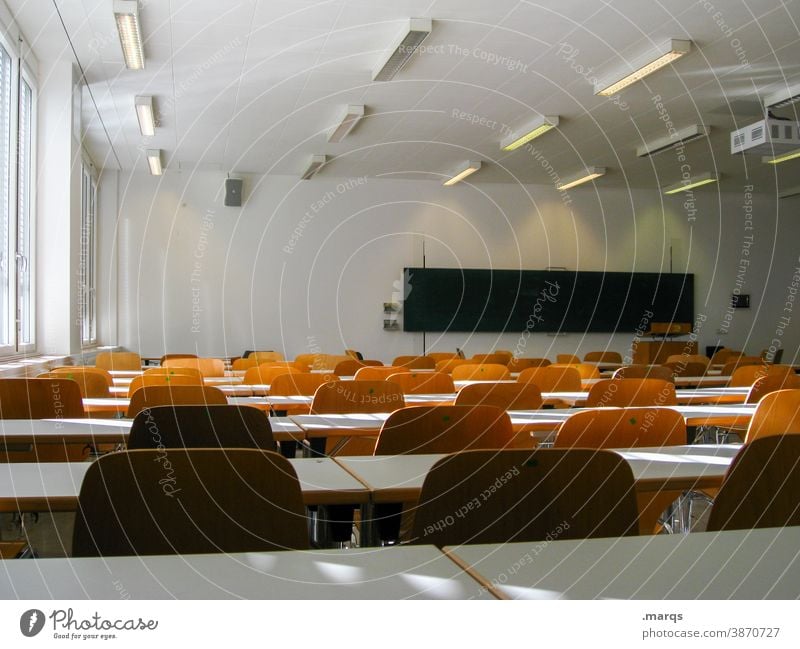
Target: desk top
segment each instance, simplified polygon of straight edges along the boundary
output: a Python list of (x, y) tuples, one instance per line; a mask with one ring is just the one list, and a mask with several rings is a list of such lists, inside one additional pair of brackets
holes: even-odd
[(10, 443), (27, 443), (48, 441), (61, 442), (111, 444), (126, 442), (130, 429), (132, 420), (100, 419), (42, 419), (0, 420), (0, 440)]
[[(77, 499), (84, 476), (91, 463), (87, 462), (55, 462), (51, 463), (0, 463), (0, 511), (75, 511), (77, 504)], [(289, 460), (297, 474), (303, 494), (304, 503), (308, 505), (337, 504), (359, 504), (368, 501), (369, 491), (362, 483), (329, 458), (297, 458)]]
[(461, 546), (445, 549), (464, 564), (487, 586), (493, 586), (502, 596), (523, 599), (764, 599), (795, 599), (800, 597), (800, 527), (793, 528), (648, 536), (570, 541)]
[(134, 599), (436, 599), (493, 599), (480, 585), (434, 546), (398, 546), (383, 549), (333, 550), (230, 554), (95, 558), (46, 559), (0, 562), (0, 599), (119, 599), (120, 587)]

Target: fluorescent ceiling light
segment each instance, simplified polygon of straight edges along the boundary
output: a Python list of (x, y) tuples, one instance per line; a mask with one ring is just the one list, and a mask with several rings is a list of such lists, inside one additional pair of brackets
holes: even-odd
[(800, 82), (792, 86), (783, 88), (766, 96), (764, 102), (765, 108), (782, 108), (790, 105), (800, 100)]
[(373, 74), (373, 81), (389, 81), (401, 70), (420, 45), (430, 33), (432, 29), (432, 20), (423, 18), (411, 18), (409, 22), (406, 32), (384, 58), (382, 63)]
[(593, 180), (606, 174), (606, 167), (597, 167), (593, 166), (587, 168), (579, 174), (563, 181), (556, 185), (556, 188), (563, 191), (579, 185)]
[(147, 161), (151, 175), (158, 176), (162, 175), (161, 150), (159, 149), (148, 149), (146, 152)]
[(120, 41), (127, 69), (138, 70), (144, 68), (144, 55), (138, 13), (138, 0), (114, 0), (113, 9)]
[(773, 157), (767, 156), (762, 156), (762, 162), (770, 164), (778, 164), (793, 159), (800, 158), (800, 149), (796, 149), (786, 153), (780, 154)]
[(328, 155), (312, 155), (310, 161), (309, 165), (301, 177), (301, 178), (305, 180), (309, 179), (317, 173), (328, 161)]
[(461, 181), (481, 168), (482, 163), (479, 161), (468, 161), (449, 179), (443, 182), (443, 186), (451, 186)]
[(656, 139), (637, 147), (636, 152), (638, 157), (643, 157), (655, 155), (703, 137), (707, 137), (711, 129), (703, 125), (695, 124), (673, 132), (671, 135)]
[(519, 131), (513, 134), (501, 142), (501, 149), (507, 151), (512, 151), (522, 146), (535, 138), (540, 136), (555, 127), (559, 125), (559, 116), (554, 115), (550, 116), (541, 116)]
[(622, 77), (618, 77), (599, 82), (595, 86), (595, 94), (605, 96), (613, 96), (628, 86), (642, 79), (691, 51), (691, 41), (685, 40), (669, 39), (662, 44), (654, 51), (649, 52), (641, 61), (636, 63), (638, 67), (632, 72)]
[(150, 137), (154, 136), (155, 126), (153, 104), (153, 100), (152, 96), (135, 96), (135, 107), (139, 124), (140, 131), (143, 136)]
[(685, 191), (704, 185), (717, 182), (720, 179), (718, 175), (707, 172), (702, 174), (692, 177), (687, 180), (671, 185), (665, 188), (663, 193), (667, 195), (679, 193)]
[(365, 114), (365, 107), (362, 103), (361, 105), (348, 105), (345, 113), (340, 124), (333, 130), (328, 139), (328, 142), (337, 143), (346, 137)]

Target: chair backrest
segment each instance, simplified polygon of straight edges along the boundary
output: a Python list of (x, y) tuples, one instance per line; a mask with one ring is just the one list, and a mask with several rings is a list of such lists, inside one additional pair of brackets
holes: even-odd
[(708, 531), (765, 528), (777, 528), (800, 525), (800, 435), (775, 435), (754, 440), (744, 445), (730, 467), (710, 511), (707, 527)]
[(344, 355), (352, 358), (356, 360), (361, 360), (363, 359), (363, 355), (359, 351), (352, 349), (345, 349), (344, 351)]
[(194, 385), (169, 385), (161, 386), (142, 387), (131, 395), (126, 415), (127, 418), (133, 418), (142, 410), (156, 406), (173, 405), (227, 405), (227, 398), (222, 391), (213, 387)]
[(332, 414), (390, 412), (405, 406), (402, 390), (399, 385), (384, 380), (372, 381), (351, 380), (349, 381), (334, 381), (321, 384), (314, 395), (310, 411), (313, 414)]
[(81, 487), (73, 537), (74, 557), (247, 552), (308, 548), (307, 522), (299, 482), (291, 464), (279, 454), (267, 451), (235, 449), (172, 449), (168, 452), (147, 449), (103, 455), (88, 468)]
[(405, 395), (414, 394), (425, 394), (454, 393), (455, 389), (452, 377), (449, 374), (437, 372), (422, 372), (408, 371), (390, 375), (386, 380), (398, 384)]
[(581, 361), (577, 355), (573, 354), (556, 354), (556, 362), (560, 364), (579, 364)]
[(397, 356), (392, 362), (392, 366), (402, 366), (408, 368), (409, 370), (420, 369), (426, 369), (433, 370), (436, 366), (436, 360), (429, 356)]
[(675, 377), (690, 376), (702, 377), (706, 374), (709, 364), (705, 363), (691, 361), (687, 362), (671, 362), (667, 362), (663, 365), (671, 369)]
[(601, 377), (600, 371), (596, 365), (583, 363), (556, 363), (547, 367), (558, 368), (574, 368), (578, 373), (581, 379), (595, 379)]
[(575, 413), (565, 420), (559, 428), (554, 444), (555, 448), (625, 448), (671, 446), (687, 444), (687, 431), (684, 417), (678, 411), (667, 408), (647, 407), (633, 407), (614, 409), (585, 409)]
[(651, 365), (638, 364), (621, 367), (613, 373), (612, 378), (616, 379), (629, 378), (651, 378), (658, 379), (674, 383), (674, 377), (673, 370), (669, 367), (661, 365)]
[(503, 380), (507, 380), (511, 378), (510, 372), (506, 366), (501, 364), (465, 364), (454, 367), (451, 374), (454, 381), (461, 380), (486, 380), (490, 381)]
[(178, 405), (174, 406), (159, 406), (143, 410), (136, 415), (132, 424), (127, 446), (129, 450), (145, 448), (249, 448), (274, 451), (276, 447), (266, 412), (255, 407), (230, 405)]
[(203, 376), (202, 374), (197, 368), (181, 367), (153, 367), (143, 371), (143, 376), (160, 375), (172, 375), (195, 376), (202, 384)]
[(445, 352), (430, 352), (426, 355), (434, 359), (434, 361), (438, 363), (439, 361), (446, 360), (457, 359), (461, 358), (457, 353)]
[(562, 365), (558, 366), (549, 365), (544, 367), (533, 367), (522, 371), (519, 375), (517, 381), (521, 383), (532, 383), (538, 387), (541, 392), (580, 391), (582, 387), (581, 377), (577, 369), (573, 366), (566, 366)]
[(760, 357), (752, 356), (741, 356), (732, 360), (729, 356), (727, 359), (721, 370), (721, 375), (726, 376), (732, 376), (736, 370), (744, 366), (764, 367), (764, 364)]
[(510, 362), (513, 357), (511, 353), (495, 352), (491, 353), (474, 354), (469, 360), (472, 364), (498, 364), (506, 366)]
[(80, 389), (77, 381), (65, 378), (9, 378), (0, 380), (0, 419), (48, 419), (55, 418), (64, 419), (85, 417)]
[(41, 375), (37, 378), (65, 378), (74, 380), (78, 383), (82, 398), (106, 398), (110, 397), (110, 393), (109, 389), (113, 384), (113, 380), (108, 371), (101, 368), (77, 366), (78, 367), (67, 367), (55, 368), (45, 375)]
[(286, 373), (276, 376), (270, 385), (269, 392), (271, 396), (291, 396), (298, 395), (311, 396), (315, 394), (320, 385), (325, 383), (340, 380), (337, 376), (330, 374), (299, 372), (294, 373)]
[(378, 367), (383, 366), (383, 362), (376, 360), (366, 360), (349, 359), (338, 362), (333, 370), (333, 373), (338, 376), (354, 376), (358, 370), (364, 367)]
[(593, 351), (591, 352), (587, 352), (584, 357), (584, 361), (589, 362), (621, 363), (623, 359), (621, 353), (610, 351)]
[(503, 410), (489, 405), (473, 406), (415, 406), (403, 408), (392, 413), (383, 424), (374, 454), (383, 455), (449, 453), (470, 449), (502, 449), (508, 446), (514, 436), (510, 419)]
[(366, 367), (362, 367), (355, 372), (354, 379), (359, 380), (375, 381), (378, 380), (385, 380), (393, 374), (410, 371), (408, 367), (388, 366), (370, 366)]
[(454, 405), (488, 405), (497, 407), (504, 411), (513, 410), (532, 410), (541, 408), (543, 403), (540, 389), (535, 384), (515, 382), (511, 383), (489, 382), (483, 382), (467, 385), (458, 392)]
[(254, 351), (249, 354), (248, 358), (254, 358), (258, 364), (270, 362), (280, 361), (284, 361), (284, 356), (280, 352), (272, 351)]
[(191, 358), (195, 358), (199, 357), (195, 354), (187, 353), (165, 353), (160, 359), (160, 364), (163, 365), (165, 361), (172, 359)]
[(333, 371), (339, 362), (352, 359), (352, 357), (345, 355), (319, 354), (311, 354), (307, 355), (300, 355), (294, 363), (303, 364), (310, 370), (317, 370), (315, 371), (326, 370)]
[(629, 536), (638, 533), (638, 516), (632, 471), (625, 460), (611, 451), (574, 449), (542, 449), (544, 450), (469, 451), (441, 458), (428, 473), (422, 487), (419, 503), (415, 511), (412, 542), (439, 546), (478, 543), (497, 543)]
[(669, 355), (666, 360), (666, 363), (676, 363), (680, 364), (691, 363), (700, 363), (705, 366), (709, 366), (710, 359), (706, 356), (699, 354), (676, 354), (674, 355)]
[(225, 369), (224, 363), (221, 359), (213, 358), (177, 358), (166, 360), (161, 366), (172, 368), (194, 368), (199, 370), (204, 377), (219, 377), (224, 376)]
[(95, 362), (95, 366), (110, 371), (114, 370), (118, 371), (125, 370), (142, 370), (142, 363), (139, 354), (132, 352), (100, 352), (96, 355)]
[(714, 352), (709, 362), (709, 365), (723, 365), (728, 357), (740, 353), (725, 347), (723, 347)]
[(159, 386), (196, 386), (203, 385), (203, 379), (194, 375), (177, 373), (175, 374), (154, 374), (150, 375), (146, 374), (133, 378), (129, 384), (127, 396), (131, 398), (136, 391), (144, 387)]
[(250, 357), (245, 358), (239, 358), (235, 359), (232, 363), (231, 369), (234, 371), (245, 371), (252, 367), (256, 367), (259, 363), (254, 359)]
[(626, 379), (607, 379), (599, 381), (591, 387), (587, 395), (586, 402), (586, 407), (602, 407), (659, 406), (677, 405), (677, 401), (674, 383), (658, 379)]
[(457, 357), (453, 358), (440, 360), (436, 362), (435, 371), (450, 374), (452, 374), (454, 368), (463, 365), (470, 364), (469, 361)]
[(800, 434), (800, 389), (786, 389), (771, 392), (765, 395), (759, 400), (755, 411), (751, 418), (745, 439), (746, 444), (759, 438), (776, 435), (791, 434)]
[(758, 403), (767, 394), (780, 390), (796, 390), (800, 389), (800, 377), (793, 372), (788, 374), (783, 373), (773, 374), (769, 374), (757, 379), (752, 385), (744, 402), (748, 404)]
[(767, 375), (768, 371), (768, 367), (762, 363), (757, 364), (750, 364), (728, 367), (724, 367), (722, 371), (724, 376), (726, 369), (730, 372), (729, 376), (731, 377), (728, 383), (729, 387), (749, 387), (753, 385), (757, 379)]
[(507, 365), (510, 372), (519, 372), (532, 367), (542, 367), (550, 365), (552, 362), (545, 358), (513, 358)]
[(285, 374), (299, 374), (306, 373), (296, 368), (283, 365), (277, 366), (273, 366), (269, 364), (263, 364), (246, 370), (241, 383), (248, 385), (260, 385), (265, 384), (270, 386), (276, 377)]

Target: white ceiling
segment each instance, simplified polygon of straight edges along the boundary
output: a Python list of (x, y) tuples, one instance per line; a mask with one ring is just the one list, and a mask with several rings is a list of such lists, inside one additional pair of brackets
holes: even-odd
[[(75, 56), (86, 77), (83, 113), (86, 145), (97, 164), (145, 171), (144, 148), (162, 148), (167, 169), (218, 169), (223, 171), (300, 175), (312, 154), (324, 153), (335, 157), (320, 175), (440, 178), (466, 160), (481, 159), (485, 164), (472, 182), (553, 182), (542, 164), (525, 151), (500, 152), (501, 124), (517, 127), (544, 113), (561, 115), (560, 127), (534, 142), (558, 176), (567, 177), (588, 164), (608, 167), (605, 185), (664, 186), (680, 180), (680, 165), (673, 152), (642, 159), (635, 157), (636, 145), (668, 134), (651, 97), (661, 95), (677, 128), (698, 122), (712, 126), (712, 136), (685, 147), (693, 172), (718, 171), (732, 188), (751, 181), (769, 189), (778, 182), (796, 186), (800, 160), (785, 163), (776, 169), (754, 156), (730, 156), (729, 132), (760, 117), (760, 96), (800, 81), (800, 0), (714, 0), (715, 4), (690, 0), (540, 0), (229, 0), (139, 0), (147, 62), (144, 72), (125, 69), (109, 0), (5, 0), (40, 61)], [(621, 93), (627, 111), (596, 95), (586, 76), (606, 77), (668, 37), (693, 40), (693, 52)], [(370, 75), (409, 17), (431, 17), (434, 29), (418, 53), (392, 82), (373, 83)], [(348, 103), (366, 103), (368, 115), (341, 144), (328, 144), (327, 136)], [(139, 135), (133, 101), (136, 94), (153, 94), (160, 124), (153, 139)], [(482, 126), (453, 116), (458, 110), (485, 119)], [(508, 65), (487, 60), (488, 56), (507, 57)], [(800, 103), (782, 113), (797, 118)]]

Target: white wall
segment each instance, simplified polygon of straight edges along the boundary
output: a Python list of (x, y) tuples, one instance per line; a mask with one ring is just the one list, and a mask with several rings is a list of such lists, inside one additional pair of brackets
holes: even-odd
[[(745, 193), (742, 187), (728, 187), (720, 197), (715, 188), (696, 191), (693, 205), (684, 205), (685, 197), (662, 197), (657, 191), (583, 188), (571, 190), (568, 205), (552, 187), (497, 185), (444, 187), (434, 182), (372, 179), (298, 179), (274, 176), (246, 178), (244, 208), (222, 207), (223, 174), (170, 172), (158, 179), (143, 173), (120, 174), (118, 188), (119, 214), (104, 206), (102, 227), (116, 227), (118, 252), (119, 341), (111, 340), (148, 356), (182, 351), (208, 355), (235, 355), (246, 349), (280, 349), (288, 356), (316, 349), (336, 353), (347, 347), (387, 361), (397, 354), (422, 353), (422, 334), (382, 331), (382, 304), (394, 298), (404, 266), (421, 265), (424, 237), (427, 267), (448, 266), (540, 269), (551, 265), (583, 270), (669, 272), (671, 246), (674, 271), (695, 272), (695, 309), (705, 319), (699, 334), (700, 345), (721, 343), (757, 353), (775, 338), (787, 291), (799, 259), (791, 215), (798, 204), (782, 203), (786, 216), (776, 214), (777, 203), (766, 195), (753, 195), (752, 230), (745, 231)], [(521, 351), (526, 356), (551, 356), (560, 351), (610, 349), (628, 353), (633, 331), (612, 335), (533, 335)], [(463, 348), (469, 354), (494, 348), (516, 349), (520, 331), (506, 334), (428, 333), (427, 351)], [(755, 235), (741, 292), (752, 294), (752, 307), (725, 320), (728, 300), (736, 285), (744, 235)], [(785, 361), (795, 356), (800, 337), (791, 326), (779, 340), (787, 349)], [(99, 267), (101, 285), (118, 273), (113, 267)]]

